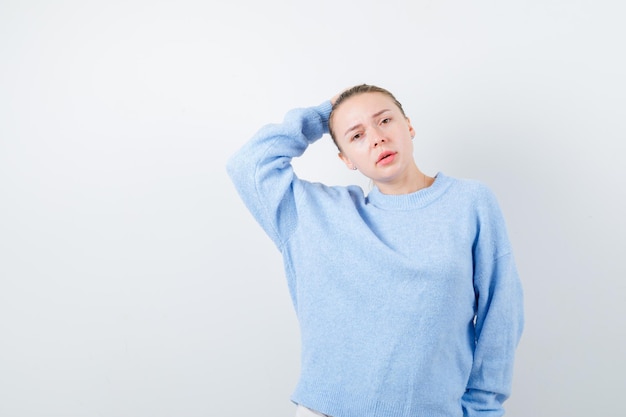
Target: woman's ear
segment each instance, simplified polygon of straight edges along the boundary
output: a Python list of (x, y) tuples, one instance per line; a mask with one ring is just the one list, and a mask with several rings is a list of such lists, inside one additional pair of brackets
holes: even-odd
[(410, 135), (412, 139), (415, 137), (415, 130), (411, 124), (410, 120), (411, 119), (407, 117), (406, 119), (408, 126)]
[(339, 158), (343, 161), (350, 170), (355, 170), (357, 169), (355, 165), (341, 152), (338, 153)]

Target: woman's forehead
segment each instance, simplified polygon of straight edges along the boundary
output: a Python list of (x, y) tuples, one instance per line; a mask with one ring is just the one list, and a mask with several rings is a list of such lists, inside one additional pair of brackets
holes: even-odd
[(385, 94), (377, 92), (368, 92), (353, 96), (347, 99), (334, 111), (335, 115), (335, 122), (339, 122), (356, 118), (370, 118), (379, 116), (384, 111), (394, 112), (395, 111), (400, 111), (392, 99)]

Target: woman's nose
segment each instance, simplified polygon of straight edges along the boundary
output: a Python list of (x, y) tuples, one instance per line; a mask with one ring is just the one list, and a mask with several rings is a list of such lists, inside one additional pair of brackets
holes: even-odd
[(377, 147), (386, 141), (384, 132), (378, 127), (373, 127), (372, 132), (372, 136), (373, 147)]
[(380, 145), (385, 142), (385, 140), (383, 136), (377, 135), (374, 140), (373, 146), (376, 147)]

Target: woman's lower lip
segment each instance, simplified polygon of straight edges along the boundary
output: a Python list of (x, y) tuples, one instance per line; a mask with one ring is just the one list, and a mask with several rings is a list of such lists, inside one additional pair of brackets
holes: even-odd
[(392, 163), (395, 158), (396, 154), (392, 154), (382, 159), (377, 162), (378, 165), (387, 165), (391, 163)]

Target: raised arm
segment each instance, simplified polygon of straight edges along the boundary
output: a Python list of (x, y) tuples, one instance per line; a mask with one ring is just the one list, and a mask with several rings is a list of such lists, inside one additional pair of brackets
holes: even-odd
[(328, 132), (328, 119), (331, 109), (331, 102), (327, 101), (315, 107), (290, 110), (281, 124), (268, 125), (259, 130), (255, 136), (230, 158), (227, 164), (227, 170), (241, 197), (252, 214), (270, 237), (280, 249), (297, 224), (296, 204), (301, 187), (291, 165), (291, 158), (302, 155), (308, 146)]

